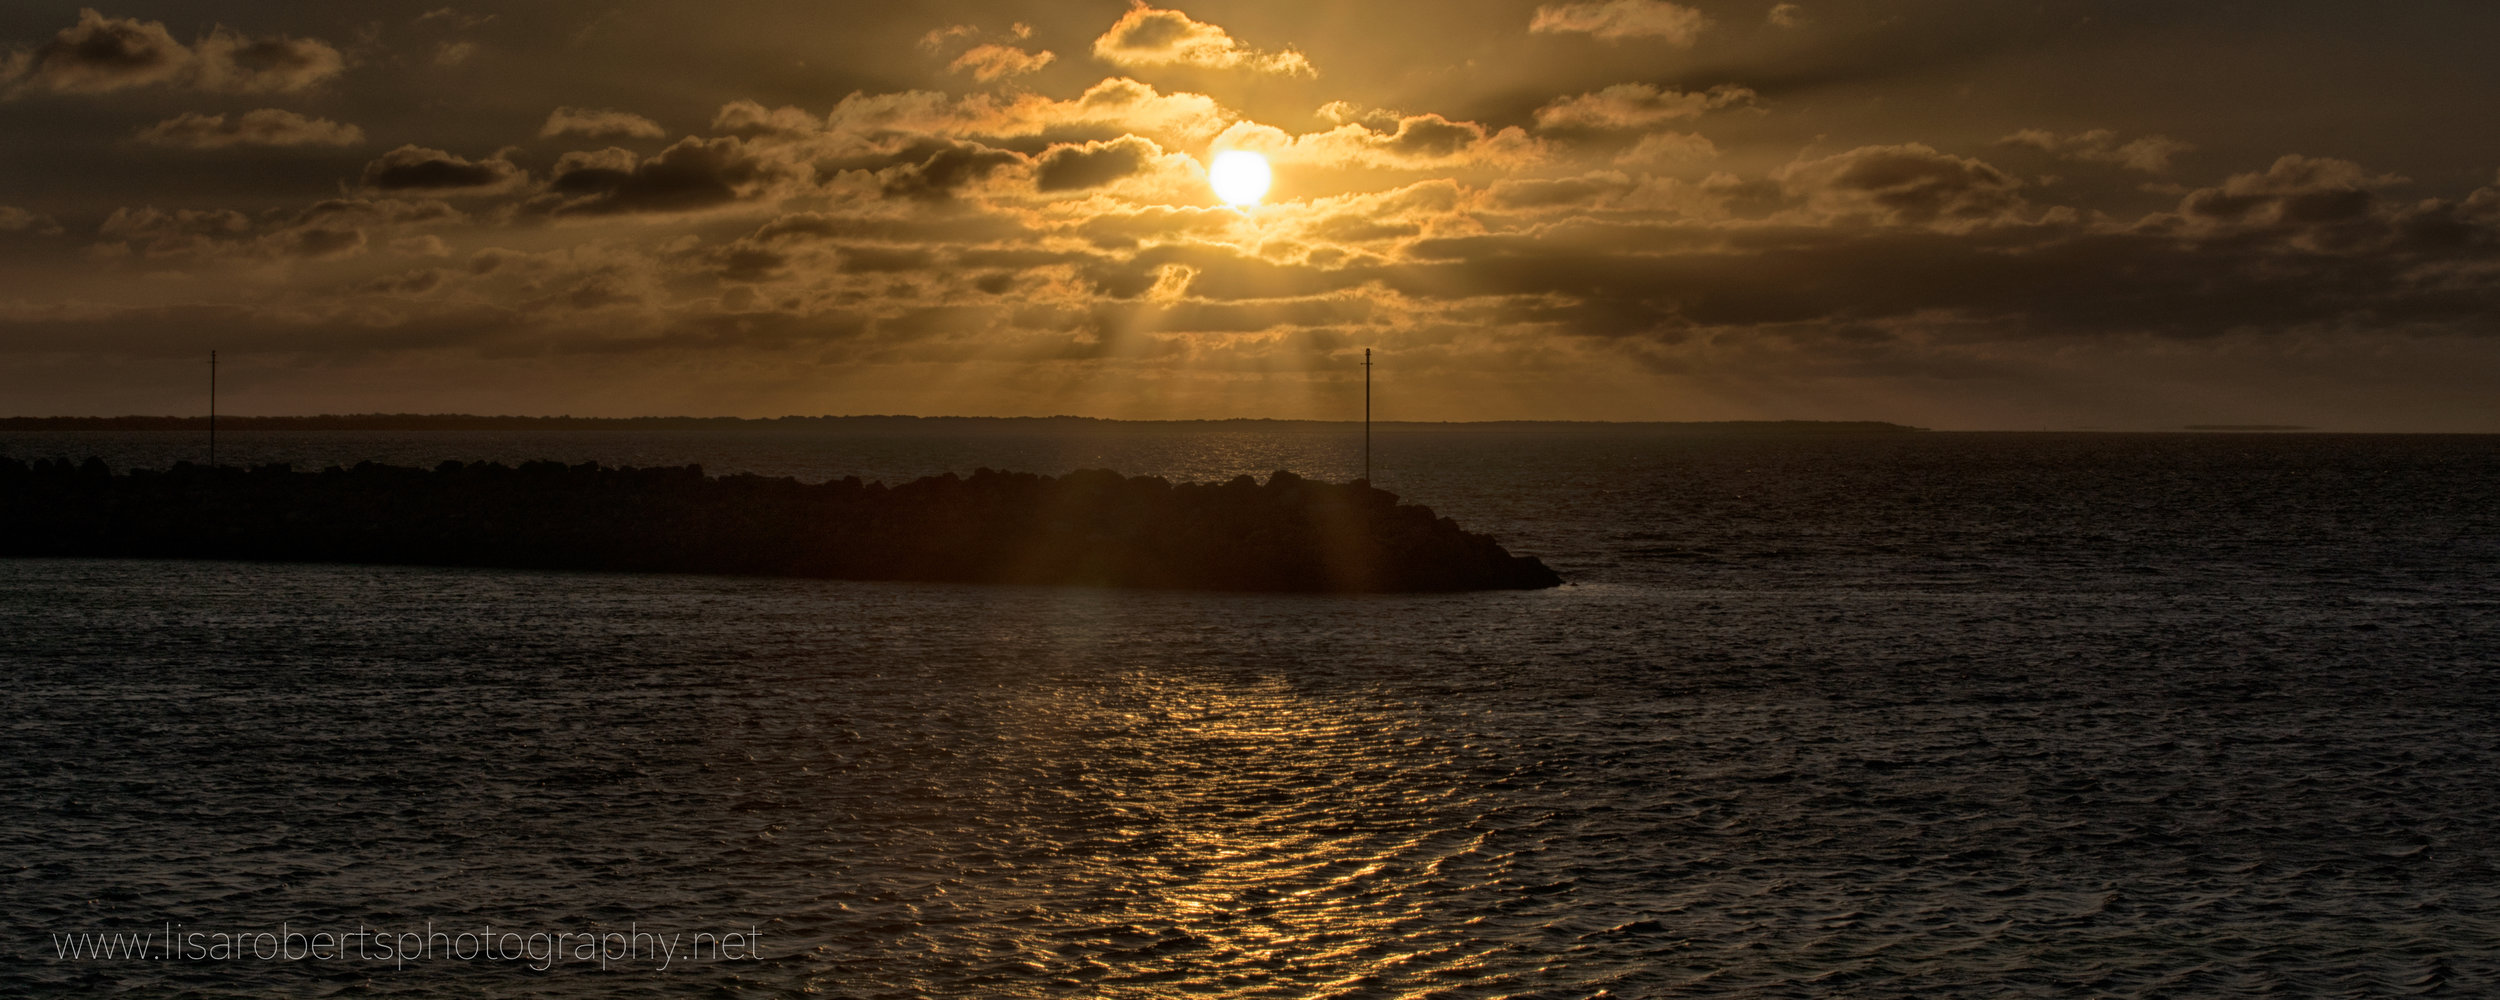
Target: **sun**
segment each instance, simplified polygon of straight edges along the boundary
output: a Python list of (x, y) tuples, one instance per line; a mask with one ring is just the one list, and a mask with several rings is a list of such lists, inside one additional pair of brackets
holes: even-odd
[(1255, 204), (1267, 193), (1272, 180), (1272, 172), (1265, 157), (1257, 152), (1234, 150), (1217, 153), (1208, 170), (1209, 184), (1216, 195), (1229, 204), (1243, 206)]

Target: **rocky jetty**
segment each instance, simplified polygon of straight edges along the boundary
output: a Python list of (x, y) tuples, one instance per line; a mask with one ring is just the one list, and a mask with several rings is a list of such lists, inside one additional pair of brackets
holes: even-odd
[(101, 462), (0, 460), (0, 555), (164, 557), (744, 574), (846, 579), (1078, 585), (1282, 592), (1393, 592), (1544, 588), (1562, 582), (1548, 567), (1366, 483), (1328, 484), (1277, 471), (1263, 484), (1246, 475), (1222, 484), (1183, 484), (1094, 470), (1054, 477), (980, 470), (965, 478), (948, 474), (890, 487), (853, 478), (818, 484), (749, 475), (707, 477), (699, 466), (636, 469), (554, 463), (445, 463), (432, 470), (370, 464), (300, 473), (284, 465), (112, 472)]

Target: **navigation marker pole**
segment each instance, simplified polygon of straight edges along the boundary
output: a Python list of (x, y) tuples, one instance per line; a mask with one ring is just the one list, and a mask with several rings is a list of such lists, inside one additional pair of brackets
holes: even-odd
[(1365, 395), (1364, 452), (1364, 479), (1368, 485), (1371, 478), (1371, 387), (1372, 349), (1366, 348), (1362, 365), (1365, 369), (1364, 383)]
[(217, 360), (216, 351), (212, 349), (209, 363), (210, 371), (209, 426), (209, 466), (214, 469), (217, 465), (216, 456), (216, 378)]

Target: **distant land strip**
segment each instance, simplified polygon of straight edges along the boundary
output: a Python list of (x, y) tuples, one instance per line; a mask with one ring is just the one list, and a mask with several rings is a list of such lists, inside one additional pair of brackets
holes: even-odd
[[(1036, 427), (1056, 429), (1232, 428), (1257, 429), (1342, 428), (1362, 422), (1255, 418), (1187, 420), (1128, 420), (1073, 416), (1025, 417), (925, 417), (897, 415), (742, 417), (550, 417), (449, 414), (325, 414), (302, 416), (221, 416), (215, 419), (218, 430), (255, 431), (594, 430), (753, 429), (958, 429), (974, 427)], [(1635, 422), (1522, 420), (1467, 422), (1376, 421), (1375, 429), (1544, 430), (1654, 430), (1664, 432), (1751, 434), (1918, 433), (1924, 429), (1879, 421), (1804, 421)], [(104, 417), (0, 417), (0, 431), (94, 431), (207, 430), (209, 418), (202, 416), (132, 416)]]
[(2238, 424), (2194, 424), (2184, 427), (2190, 431), (2266, 432), (2305, 431), (2314, 429), (2304, 425)]

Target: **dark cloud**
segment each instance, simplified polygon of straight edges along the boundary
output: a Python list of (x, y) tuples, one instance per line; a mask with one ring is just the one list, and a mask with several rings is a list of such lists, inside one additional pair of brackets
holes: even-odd
[(367, 247), (367, 236), (360, 228), (303, 227), (276, 233), (267, 248), (282, 256), (313, 259), (330, 259), (352, 256), (362, 252)]
[(511, 191), (527, 183), (528, 175), (521, 167), (501, 158), (470, 160), (441, 150), (405, 145), (391, 151), (364, 167), (363, 184), (367, 189), (385, 192), (415, 192), (460, 195), (496, 194)]
[(1828, 216), (1864, 218), (1887, 224), (1976, 224), (2011, 220), (2028, 207), (2019, 192), (2023, 183), (2001, 170), (1979, 160), (1942, 153), (1921, 143), (1860, 148), (1828, 157), (1796, 161), (1775, 175), (1790, 195)]
[(1044, 192), (1066, 191), (1100, 186), (1140, 172), (1162, 151), (1148, 140), (1126, 137), (1115, 141), (1056, 146), (1044, 152), (1036, 161), (1036, 188)]
[(2139, 225), (2140, 231), (2209, 243), (2274, 244), (2310, 251), (2341, 254), (2438, 254), (2490, 247), (2500, 215), (2489, 210), (2500, 197), (2500, 189), (2483, 188), (2459, 203), (2436, 198), (2398, 202), (2380, 193), (2406, 184), (2404, 178), (2372, 172), (2351, 161), (2293, 155), (2280, 158), (2265, 172), (2234, 175), (2218, 186), (2198, 189), (2184, 195), (2175, 211), (2150, 217)]
[(10, 93), (98, 94), (135, 87), (164, 84), (228, 93), (299, 92), (334, 78), (344, 70), (346, 60), (336, 48), (318, 39), (284, 37), (252, 38), (220, 26), (189, 47), (174, 39), (161, 22), (106, 17), (93, 9), (81, 10), (78, 22), (43, 45), (12, 58), (5, 68)]
[(189, 72), (195, 58), (190, 49), (171, 37), (162, 23), (125, 18), (109, 18), (92, 9), (82, 10), (77, 24), (58, 33), (54, 39), (19, 58), (12, 80), (13, 90), (39, 90), (57, 93), (100, 93), (131, 87), (171, 82)]
[(2372, 175), (2358, 164), (2347, 161), (2291, 155), (2281, 158), (2265, 172), (2236, 175), (2220, 186), (2191, 192), (2181, 203), (2181, 214), (2192, 219), (2224, 225), (2315, 225), (2350, 221), (2368, 215), (2376, 200), (2371, 191), (2404, 182), (2393, 175)]
[(1014, 152), (968, 142), (931, 142), (903, 154), (900, 163), (877, 172), (881, 191), (888, 197), (933, 201), (951, 198), (960, 189), (986, 179), (998, 171), (1025, 162), (1025, 158)]
[(281, 37), (254, 39), (219, 27), (196, 46), (199, 83), (204, 90), (237, 93), (290, 93), (306, 90), (341, 74), (346, 63), (341, 53), (327, 43), (316, 39)]
[[(2181, 239), (2180, 224), (2120, 229), (2073, 224), (1999, 228), (1987, 236), (1923, 228), (1713, 224), (1571, 225), (1530, 233), (1431, 239), (1416, 244), (1412, 262), (1383, 270), (1388, 287), (1423, 300), (1473, 297), (1501, 302), (1505, 322), (1539, 324), (1560, 333), (1674, 341), (1698, 331), (1760, 331), (1806, 324), (1836, 330), (1959, 322), (2011, 339), (2149, 334), (2202, 340), (2242, 331), (2451, 327), (2500, 307), (2499, 228), (2469, 217), (2458, 204), (2430, 214), (2471, 234), (2388, 254), (2405, 221), (2424, 218), (2426, 206), (2356, 210), (2347, 197), (2365, 173), (2302, 163), (2228, 185), (2264, 202), (2232, 208), (2233, 226), (2254, 226), (2265, 238)], [(2296, 224), (2346, 226), (2370, 218), (2382, 240), (2366, 248), (2286, 235), (2288, 204), (2317, 196)], [(1874, 190), (1928, 190), (1954, 174), (1925, 158), (1858, 157), (1849, 164), (1909, 165), (1910, 184), (1873, 183)], [(1953, 199), (1930, 193), (1912, 199), (1924, 215)], [(2212, 197), (2190, 196), (2189, 202), (2212, 207)]]
[(1453, 122), (1437, 114), (1425, 114), (1400, 120), (1397, 130), (1383, 144), (1385, 149), (1397, 156), (1430, 159), (1444, 158), (1455, 155), (1486, 138), (1483, 127), (1473, 122)]
[(644, 160), (618, 148), (589, 154), (568, 154), (557, 163), (540, 208), (560, 214), (676, 213), (700, 211), (762, 198), (807, 179), (809, 168), (779, 160), (734, 137), (703, 139), (689, 137)]
[(278, 147), (316, 145), (345, 146), (364, 142), (364, 132), (355, 125), (308, 117), (281, 109), (260, 109), (235, 115), (186, 113), (139, 131), (136, 139), (148, 144), (197, 149), (216, 149), (240, 146), (265, 146)]

